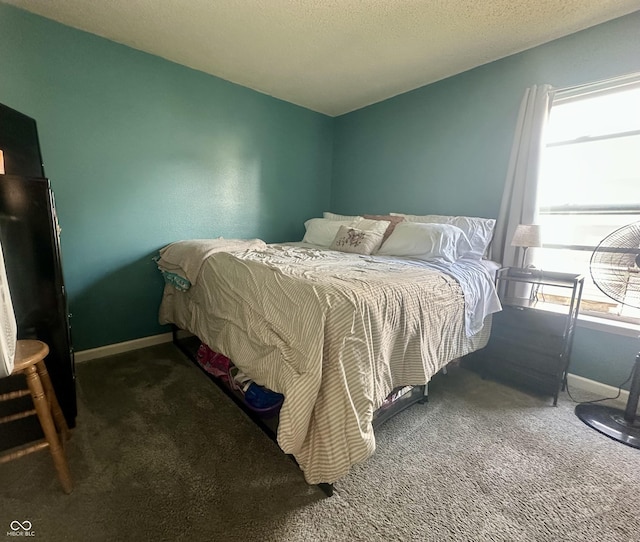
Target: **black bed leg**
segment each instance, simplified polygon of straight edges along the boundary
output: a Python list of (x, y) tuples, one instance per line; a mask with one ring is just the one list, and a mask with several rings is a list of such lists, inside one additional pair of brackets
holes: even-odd
[(332, 496), (334, 492), (334, 485), (329, 483), (319, 483), (318, 486), (328, 497)]
[(422, 386), (422, 397), (419, 401), (420, 404), (424, 404), (428, 403), (428, 384), (426, 384)]

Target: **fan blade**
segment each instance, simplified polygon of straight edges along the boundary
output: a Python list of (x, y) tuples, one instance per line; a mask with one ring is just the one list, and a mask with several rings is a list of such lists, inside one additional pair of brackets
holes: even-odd
[(634, 307), (640, 307), (640, 277), (638, 273), (640, 269), (640, 221), (619, 228), (604, 238), (592, 253), (590, 265), (590, 271), (594, 284), (606, 295), (619, 303)]

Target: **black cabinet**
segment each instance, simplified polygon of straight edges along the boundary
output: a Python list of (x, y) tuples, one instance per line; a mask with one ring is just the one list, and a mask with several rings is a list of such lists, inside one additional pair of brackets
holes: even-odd
[[(583, 275), (540, 271), (536, 269), (503, 268), (497, 272), (496, 285), (503, 307), (502, 311), (493, 315), (492, 332), (487, 346), (473, 357), (472, 363), (483, 375), (510, 382), (553, 397), (553, 404), (556, 405), (560, 388), (564, 389), (584, 280)], [(563, 294), (556, 297), (564, 298), (566, 304), (548, 303), (544, 301), (544, 292), (552, 289)]]
[[(49, 344), (50, 354), (44, 360), (58, 399), (69, 426), (75, 427), (76, 407), (75, 374), (66, 295), (63, 276), (59, 240), (59, 231), (53, 194), (48, 179), (30, 175), (44, 173), (40, 158), (35, 121), (0, 104), (0, 148), (3, 152), (6, 174), (0, 174), (0, 240), (2, 244), (9, 286), (18, 328), (18, 339), (39, 339)], [(33, 417), (0, 425), (0, 449), (7, 449), (40, 437), (41, 433), (39, 424)], [(0, 379), (0, 393), (24, 387), (19, 375)], [(19, 410), (23, 405), (6, 402), (3, 407)], [(0, 410), (0, 416), (13, 413)]]

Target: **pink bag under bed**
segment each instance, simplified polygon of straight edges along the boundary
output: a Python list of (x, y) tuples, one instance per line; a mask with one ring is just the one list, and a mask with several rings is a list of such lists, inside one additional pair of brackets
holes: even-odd
[(284, 400), (284, 396), (257, 384), (241, 372), (234, 365), (229, 358), (212, 350), (203, 343), (199, 348), (196, 357), (197, 361), (205, 371), (223, 381), (226, 385), (240, 394), (248, 408), (262, 416), (269, 417), (277, 415)]
[(196, 358), (199, 364), (209, 373), (227, 383), (229, 382), (229, 373), (232, 363), (227, 357), (210, 349), (208, 346), (203, 343), (199, 347)]

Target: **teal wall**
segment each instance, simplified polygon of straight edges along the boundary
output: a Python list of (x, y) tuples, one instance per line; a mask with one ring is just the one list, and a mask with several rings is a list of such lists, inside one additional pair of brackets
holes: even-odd
[[(570, 372), (600, 382), (616, 387), (620, 386), (629, 377), (637, 354), (640, 349), (640, 342), (637, 337), (613, 335), (606, 332), (582, 327), (578, 327), (575, 333)], [(630, 386), (628, 382), (623, 387), (628, 390)]]
[(158, 324), (157, 314), (162, 288), (161, 278), (151, 258), (160, 247), (183, 238), (258, 237), (271, 242), (303, 238), (303, 221), (324, 211), (329, 205), (332, 143), (332, 119), (205, 74), (0, 4), (0, 102), (37, 119), (46, 173), (53, 185), (61, 227), (64, 270), (72, 320), (72, 335), (76, 351), (160, 333), (167, 330)]
[(331, 201), (334, 212), (402, 212), (456, 214), (497, 217), (518, 111), (525, 89), (534, 84), (549, 83), (559, 88), (590, 82), (640, 70), (640, 12), (631, 15), (477, 68), (337, 118), (335, 128)]
[[(518, 109), (525, 89), (534, 84), (549, 83), (558, 88), (586, 83), (640, 70), (640, 11), (630, 15), (483, 66), (337, 118), (335, 128), (331, 199), (333, 211), (348, 214), (397, 212), (451, 214), (497, 217), (506, 173)], [(571, 372), (617, 386), (625, 379), (636, 355), (629, 355), (639, 347), (638, 340), (580, 328), (577, 333)]]

